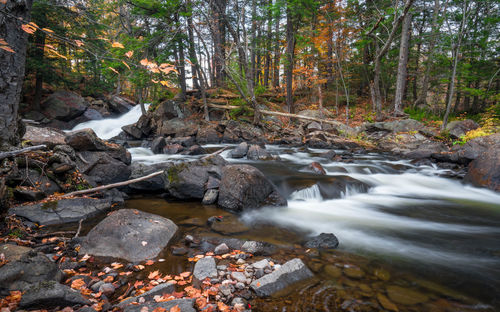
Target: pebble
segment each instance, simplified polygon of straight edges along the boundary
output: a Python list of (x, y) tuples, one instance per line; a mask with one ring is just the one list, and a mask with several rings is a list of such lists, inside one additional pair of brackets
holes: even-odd
[(104, 283), (99, 287), (99, 291), (103, 293), (105, 295), (109, 297), (110, 296), (114, 293), (116, 289), (114, 285), (111, 283)]
[(229, 248), (224, 242), (216, 247), (215, 248), (214, 253), (217, 255), (225, 254), (229, 252)]
[(241, 282), (239, 282), (235, 284), (235, 288), (239, 290), (241, 290), (245, 288), (245, 284)]
[(270, 264), (268, 260), (266, 259), (262, 259), (264, 260), (261, 260), (252, 264), (252, 267), (255, 269), (261, 269), (270, 268)]
[(262, 269), (258, 269), (256, 270), (254, 275), (256, 279), (258, 279), (262, 277), (263, 275), (264, 277), (264, 270)]
[(231, 273), (231, 278), (236, 281), (244, 283), (245, 282), (247, 278), (244, 273), (235, 271)]
[(227, 268), (227, 266), (225, 265), (217, 265), (217, 269), (221, 271), (225, 271)]
[(245, 264), (247, 262), (243, 259), (241, 258), (239, 259), (238, 259), (236, 263), (239, 265)]
[(232, 292), (231, 287), (232, 289), (232, 285), (228, 284), (222, 284), (219, 288), (220, 293), (226, 297), (227, 297), (231, 296)]
[(99, 281), (97, 282), (90, 287), (92, 291), (97, 292), (99, 291), (99, 289), (104, 283), (103, 281)]
[(194, 242), (194, 237), (191, 235), (186, 235), (185, 237), (185, 241), (188, 242)]

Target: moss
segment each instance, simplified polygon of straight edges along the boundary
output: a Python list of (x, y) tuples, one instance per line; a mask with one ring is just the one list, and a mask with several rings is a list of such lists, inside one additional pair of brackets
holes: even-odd
[(168, 168), (166, 172), (167, 174), (167, 178), (169, 183), (175, 183), (179, 181), (179, 177), (178, 175), (180, 171), (178, 167), (177, 166), (173, 166), (173, 167)]
[(44, 210), (56, 210), (58, 205), (58, 201), (57, 200), (55, 201), (50, 201), (43, 203), (41, 209)]

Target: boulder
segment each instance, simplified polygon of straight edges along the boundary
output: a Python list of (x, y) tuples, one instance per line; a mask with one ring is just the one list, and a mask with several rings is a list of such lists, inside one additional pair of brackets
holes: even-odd
[(328, 249), (334, 249), (338, 247), (339, 243), (339, 242), (337, 238), (334, 234), (330, 233), (321, 233), (320, 235), (313, 237), (306, 242), (305, 245), (306, 248)]
[(156, 215), (131, 209), (123, 209), (115, 212), (107, 217), (91, 230), (88, 234), (82, 241), (80, 252), (82, 254), (91, 254), (97, 256), (120, 258), (132, 262), (136, 262), (154, 258), (164, 249), (177, 231), (178, 227), (170, 220)]
[(57, 91), (50, 95), (41, 105), (43, 113), (50, 119), (56, 119), (62, 121), (70, 121), (75, 118), (83, 114), (87, 108), (88, 104), (81, 96), (73, 92), (69, 91), (61, 90), (63, 91)]
[(196, 263), (194, 267), (193, 276), (195, 280), (195, 281), (200, 282), (204, 281), (207, 278), (216, 278), (218, 275), (215, 259), (212, 257), (206, 257), (199, 259)]
[(76, 305), (83, 305), (92, 304), (89, 300), (85, 298), (77, 291), (67, 286), (54, 281), (43, 281), (28, 288), (23, 295), (19, 304), (20, 308), (28, 309), (33, 308), (50, 308), (71, 306), (72, 307)]
[(126, 125), (121, 128), (125, 133), (136, 139), (141, 139), (143, 136), (143, 132), (137, 127), (133, 124), (129, 125)]
[(187, 150), (185, 150), (181, 153), (184, 155), (190, 155), (194, 156), (197, 155), (202, 155), (207, 154), (207, 151), (202, 147), (198, 145), (192, 145), (194, 146), (190, 146)]
[(157, 154), (161, 154), (163, 151), (163, 149), (166, 145), (167, 144), (165, 138), (163, 137), (156, 137), (151, 143), (151, 149), (153, 153)]
[(68, 133), (65, 139), (65, 143), (73, 148), (78, 151), (102, 151), (108, 149), (104, 141), (97, 137), (97, 136), (93, 130), (89, 128), (79, 130)]
[[(142, 181), (130, 184), (125, 188), (125, 192), (140, 193), (144, 192), (149, 193), (160, 193), (164, 192), (165, 188), (165, 183), (163, 174), (155, 177)], [(160, 163), (156, 164), (148, 165), (136, 162), (135, 162), (130, 166), (131, 172), (129, 179), (133, 179), (145, 176), (165, 168), (165, 164)]]
[(6, 260), (10, 262), (19, 260), (33, 249), (28, 247), (12, 244), (4, 243), (6, 244), (0, 244), (0, 254), (3, 254)]
[(312, 162), (308, 167), (308, 169), (317, 174), (324, 175), (326, 175), (326, 172), (323, 167), (319, 162)]
[(222, 138), (222, 134), (218, 131), (219, 129), (218, 125), (209, 124), (208, 125), (204, 125), (199, 128), (197, 132), (196, 138), (196, 142), (199, 144), (217, 144), (221, 142)]
[(463, 164), (467, 165), (473, 160), (477, 158), (481, 155), (486, 151), (490, 149), (500, 149), (500, 133), (496, 133), (494, 134), (475, 138), (468, 141), (463, 145), (456, 144), (451, 148), (450, 152), (446, 152), (436, 153), (432, 154), (432, 158), (436, 159), (437, 161), (455, 163)]
[(475, 121), (468, 119), (466, 120), (458, 120), (452, 121), (447, 124), (446, 129), (449, 133), (450, 137), (454, 139), (458, 139), (462, 136), (463, 136), (469, 131), (479, 128), (479, 126)]
[(92, 108), (89, 108), (84, 112), (83, 117), (84, 117), (88, 120), (99, 120), (103, 119), (103, 117), (101, 113), (97, 110)]
[(127, 180), (131, 174), (130, 161), (130, 153), (123, 148), (114, 151), (96, 152), (88, 151), (80, 152), (80, 158), (77, 159), (78, 168), (80, 168), (80, 171), (92, 177), (95, 182), (101, 184), (107, 184), (119, 182)]
[(28, 219), (29, 221), (44, 225), (62, 224), (66, 223), (77, 222), (82, 219), (86, 219), (93, 216), (110, 210), (114, 204), (123, 204), (123, 198), (109, 196), (101, 199), (91, 198), (69, 198), (28, 205), (17, 206), (8, 210), (9, 214), (16, 215)]
[(197, 131), (197, 127), (194, 122), (177, 118), (167, 120), (162, 120), (158, 121), (157, 135), (168, 137), (169, 136), (173, 137), (178, 136), (189, 136), (196, 135)]
[(286, 199), (278, 192), (276, 188), (259, 170), (252, 166), (246, 165), (228, 165), (222, 168), (222, 176), (219, 191), (218, 205), (223, 208), (232, 211), (242, 211), (248, 209), (257, 208), (266, 205), (282, 206), (287, 204)]
[(167, 282), (167, 283), (160, 284), (154, 287), (150, 290), (142, 294), (122, 301), (118, 304), (117, 305), (118, 308), (122, 308), (130, 304), (136, 303), (143, 300), (151, 300), (157, 295), (172, 294), (175, 290), (175, 284), (171, 282)]
[(182, 137), (176, 137), (170, 140), (171, 143), (179, 144), (183, 146), (184, 147), (190, 147), (194, 145), (195, 145), (196, 141), (194, 136), (186, 136)]
[(22, 139), (24, 141), (29, 141), (33, 145), (38, 145), (42, 144), (47, 145), (48, 148), (52, 148), (57, 145), (65, 144), (65, 133), (60, 130), (52, 128), (43, 128), (31, 126), (26, 126), (26, 131)]
[[(28, 187), (35, 186), (31, 184), (35, 182), (37, 190), (43, 192), (46, 196), (62, 190), (57, 183), (45, 174), (41, 174), (38, 170), (32, 169), (27, 170), (23, 168), (18, 171), (18, 175), (10, 177), (14, 181)], [(26, 179), (27, 176), (30, 179)]]
[(156, 311), (175, 311), (171, 308), (178, 307), (180, 312), (194, 312), (198, 311), (194, 307), (195, 299), (175, 299), (170, 301), (160, 302), (150, 301), (142, 304), (136, 305), (133, 304), (123, 307), (123, 312), (138, 312), (151, 311), (149, 312)]
[(486, 187), (498, 192), (500, 192), (500, 148), (493, 148), (488, 150), (483, 153), (469, 164), (468, 171), (464, 179), (465, 181), (477, 186)]
[(236, 159), (242, 158), (246, 156), (249, 148), (248, 144), (246, 142), (242, 142), (235, 148), (230, 152), (230, 157), (233, 158), (238, 158)]
[(123, 114), (127, 112), (133, 107), (134, 103), (131, 101), (125, 98), (115, 95), (116, 96), (111, 96), (108, 101), (109, 103), (109, 107), (114, 113), (119, 114)]
[(267, 297), (296, 283), (303, 280), (308, 279), (313, 277), (313, 274), (301, 260), (296, 258), (287, 262), (273, 272), (262, 277), (252, 282), (250, 286), (259, 297)]
[(184, 151), (184, 147), (182, 145), (178, 144), (167, 144), (163, 149), (163, 153), (166, 154), (177, 154), (183, 151)]
[(29, 252), (16, 261), (9, 262), (6, 264), (0, 267), (0, 295), (7, 295), (9, 291), (18, 290), (25, 290), (32, 284), (45, 281), (61, 281), (63, 277), (63, 274), (54, 262), (41, 253)]
[(258, 145), (251, 145), (248, 150), (247, 155), (247, 159), (254, 160), (269, 160), (273, 159), (273, 156), (266, 150)]

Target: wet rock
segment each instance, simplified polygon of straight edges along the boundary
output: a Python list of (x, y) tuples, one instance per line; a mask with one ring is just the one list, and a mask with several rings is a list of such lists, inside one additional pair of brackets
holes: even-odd
[(328, 160), (334, 160), (337, 155), (335, 151), (333, 150), (329, 150), (329, 151), (322, 153), (319, 155), (321, 157)]
[(106, 197), (101, 199), (91, 198), (70, 198), (29, 205), (17, 206), (9, 209), (9, 214), (11, 214), (19, 216), (41, 225), (50, 225), (76, 222), (82, 219), (86, 219), (93, 216), (110, 210), (113, 204), (120, 203), (124, 200), (119, 201), (111, 196)]
[(202, 219), (195, 217), (196, 218), (191, 218), (184, 220), (180, 222), (178, 222), (179, 225), (192, 226), (199, 226), (197, 227), (204, 226), (205, 224), (205, 223)]
[(65, 136), (66, 136), (64, 132), (60, 130), (52, 128), (45, 128), (30, 126), (26, 126), (26, 131), (23, 136), (22, 141), (29, 141), (33, 145), (38, 145), (45, 144), (48, 148), (52, 148), (57, 145), (65, 144)]
[(302, 280), (313, 277), (313, 274), (300, 259), (296, 258), (285, 263), (281, 267), (270, 274), (263, 276), (263, 277), (252, 282), (250, 286), (259, 297), (270, 296), (276, 292)]
[(116, 288), (112, 283), (103, 283), (99, 288), (98, 290), (108, 297), (109, 297), (115, 292)]
[(469, 131), (479, 128), (479, 125), (475, 122), (472, 120), (469, 119), (465, 120), (458, 120), (452, 121), (447, 124), (446, 129), (449, 133), (451, 138), (455, 139), (459, 139), (462, 135), (463, 136)]
[(268, 255), (273, 253), (276, 251), (276, 247), (268, 243), (255, 241), (245, 241), (241, 247), (241, 250), (255, 255)]
[(225, 235), (229, 235), (241, 233), (249, 231), (251, 229), (239, 221), (236, 217), (232, 216), (226, 216), (220, 221), (218, 221), (212, 222), (210, 226), (212, 230), (221, 234)]
[(19, 260), (24, 256), (28, 254), (32, 249), (32, 248), (17, 245), (13, 244), (0, 244), (0, 254), (4, 254), (5, 260), (11, 262)]
[(169, 242), (176, 232), (178, 228), (171, 220), (152, 214), (130, 209), (123, 209), (112, 213), (91, 230), (82, 242), (80, 252), (82, 254), (88, 254), (99, 256), (121, 258), (132, 262), (141, 261), (154, 258), (160, 253)]
[(279, 193), (274, 185), (256, 168), (248, 165), (228, 165), (222, 168), (222, 176), (219, 191), (218, 205), (223, 208), (232, 211), (241, 211), (259, 207), (265, 205), (270, 205), (281, 206), (286, 205), (286, 199)]
[(363, 278), (365, 274), (363, 270), (357, 267), (351, 266), (346, 266), (343, 271), (345, 275), (351, 278), (358, 279), (359, 279)]
[(500, 192), (500, 149), (494, 148), (486, 151), (473, 161), (469, 164), (468, 171), (464, 179), (465, 181), (477, 186), (486, 187), (498, 192)]
[(174, 144), (167, 144), (163, 149), (163, 153), (166, 154), (177, 154), (183, 151), (184, 151), (184, 147), (180, 144), (176, 144), (178, 143)]
[(172, 294), (175, 290), (175, 284), (170, 282), (160, 284), (156, 286), (150, 290), (138, 296), (133, 297), (120, 302), (117, 306), (117, 307), (122, 308), (130, 304), (135, 302), (139, 302), (140, 298), (144, 298), (144, 300), (148, 301), (152, 300), (156, 295)]
[(50, 119), (56, 119), (62, 121), (70, 121), (75, 118), (83, 114), (87, 108), (88, 104), (83, 97), (73, 92), (62, 90), (61, 91), (57, 91), (50, 95), (41, 105), (42, 113)]
[(99, 120), (103, 119), (103, 115), (97, 110), (92, 108), (89, 108), (84, 112), (83, 117), (87, 120)]
[(390, 278), (390, 273), (384, 269), (378, 268), (379, 269), (375, 269), (374, 274), (377, 278), (383, 281), (388, 281)]
[(130, 125), (126, 125), (121, 127), (122, 130), (127, 134), (136, 139), (140, 139), (144, 136), (143, 132), (139, 128), (132, 124)]
[(202, 155), (207, 154), (207, 151), (202, 147), (198, 145), (193, 145), (183, 152), (182, 153), (182, 154), (187, 155), (191, 155), (193, 156), (198, 155)]
[(202, 201), (203, 206), (204, 205), (211, 205), (215, 203), (216, 203), (218, 195), (218, 190), (214, 189), (210, 189), (206, 191)]
[(428, 301), (428, 296), (417, 291), (411, 289), (393, 285), (386, 287), (388, 296), (391, 300), (397, 303), (407, 305), (413, 305), (421, 303), (424, 303)]
[[(160, 175), (152, 178), (131, 184), (127, 186), (123, 191), (129, 193), (144, 193), (142, 192), (151, 193), (160, 193), (164, 192), (165, 186), (164, 175)], [(135, 162), (130, 165), (131, 175), (130, 173), (129, 179), (133, 179), (146, 176), (150, 174), (164, 169), (166, 165), (159, 163), (161, 164), (156, 164), (148, 165), (141, 163)]]
[(89, 128), (79, 130), (68, 133), (65, 138), (65, 143), (73, 148), (78, 151), (103, 151), (108, 149), (104, 142), (99, 138), (97, 136), (93, 130)]
[(233, 158), (238, 158), (236, 159), (242, 158), (246, 156), (249, 148), (248, 144), (246, 142), (242, 142), (234, 149), (230, 152), (230, 157)]
[(305, 245), (306, 248), (330, 249), (338, 248), (339, 242), (337, 238), (334, 234), (330, 233), (321, 233), (320, 235), (313, 237), (306, 242)]
[(80, 168), (80, 171), (92, 177), (92, 178), (96, 183), (107, 184), (128, 180), (131, 173), (130, 160), (130, 153), (125, 150), (121, 151), (118, 148), (116, 151), (94, 152), (88, 151), (80, 152), (80, 157), (77, 161), (78, 168)]
[(59, 282), (63, 277), (62, 273), (54, 262), (53, 262), (42, 253), (29, 252), (23, 256), (18, 260), (10, 262), (0, 267), (0, 295), (6, 295), (13, 290), (24, 290), (32, 284), (45, 281), (54, 281)]
[(151, 145), (151, 149), (153, 153), (158, 154), (162, 153), (164, 148), (166, 145), (167, 144), (165, 138), (163, 137), (157, 137), (152, 141)]
[(196, 137), (196, 142), (198, 142), (198, 144), (216, 144), (221, 142), (222, 140), (222, 134), (218, 131), (218, 127), (216, 125), (208, 124), (210, 125), (205, 125), (200, 127), (198, 130)]
[(324, 269), (323, 269), (326, 275), (333, 278), (339, 278), (342, 274), (342, 270), (338, 267), (334, 265), (330, 264), (326, 265), (325, 265)]
[(217, 255), (220, 255), (228, 253), (230, 250), (228, 246), (224, 243), (223, 243), (215, 247), (214, 253)]
[(308, 167), (311, 171), (317, 174), (324, 175), (326, 175), (326, 172), (321, 164), (317, 162), (312, 162)]
[(201, 282), (207, 278), (217, 278), (218, 274), (217, 273), (216, 263), (214, 258), (210, 257), (204, 257), (197, 261), (194, 268), (193, 275), (194, 279), (198, 281), (199, 282)]
[(184, 247), (172, 246), (171, 251), (172, 249), (172, 255), (178, 256), (185, 255), (190, 251), (188, 249)]
[(90, 301), (82, 296), (79, 292), (67, 286), (54, 281), (44, 281), (29, 287), (22, 296), (19, 306), (22, 308), (49, 308), (82, 305), (90, 304)]
[(196, 141), (194, 136), (184, 136), (182, 137), (176, 137), (172, 139), (171, 140), (172, 143), (179, 144), (183, 146), (184, 147), (190, 147), (194, 145), (195, 145)]
[(131, 101), (123, 97), (117, 95), (111, 96), (108, 101), (109, 103), (109, 107), (114, 113), (119, 114), (123, 114), (127, 112), (132, 108), (134, 103)]
[(398, 307), (385, 296), (383, 294), (379, 293), (377, 293), (377, 299), (381, 306), (386, 310), (395, 312), (399, 312), (399, 311)]
[(272, 160), (273, 156), (266, 150), (258, 145), (251, 145), (248, 149), (247, 155), (247, 159), (254, 160)]

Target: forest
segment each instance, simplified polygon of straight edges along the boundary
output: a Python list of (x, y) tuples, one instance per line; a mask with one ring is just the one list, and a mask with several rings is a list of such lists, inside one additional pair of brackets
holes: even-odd
[(495, 311), (500, 309), (500, 238), (500, 2), (489, 0), (0, 0), (0, 312), (23, 311), (137, 312), (350, 311)]

